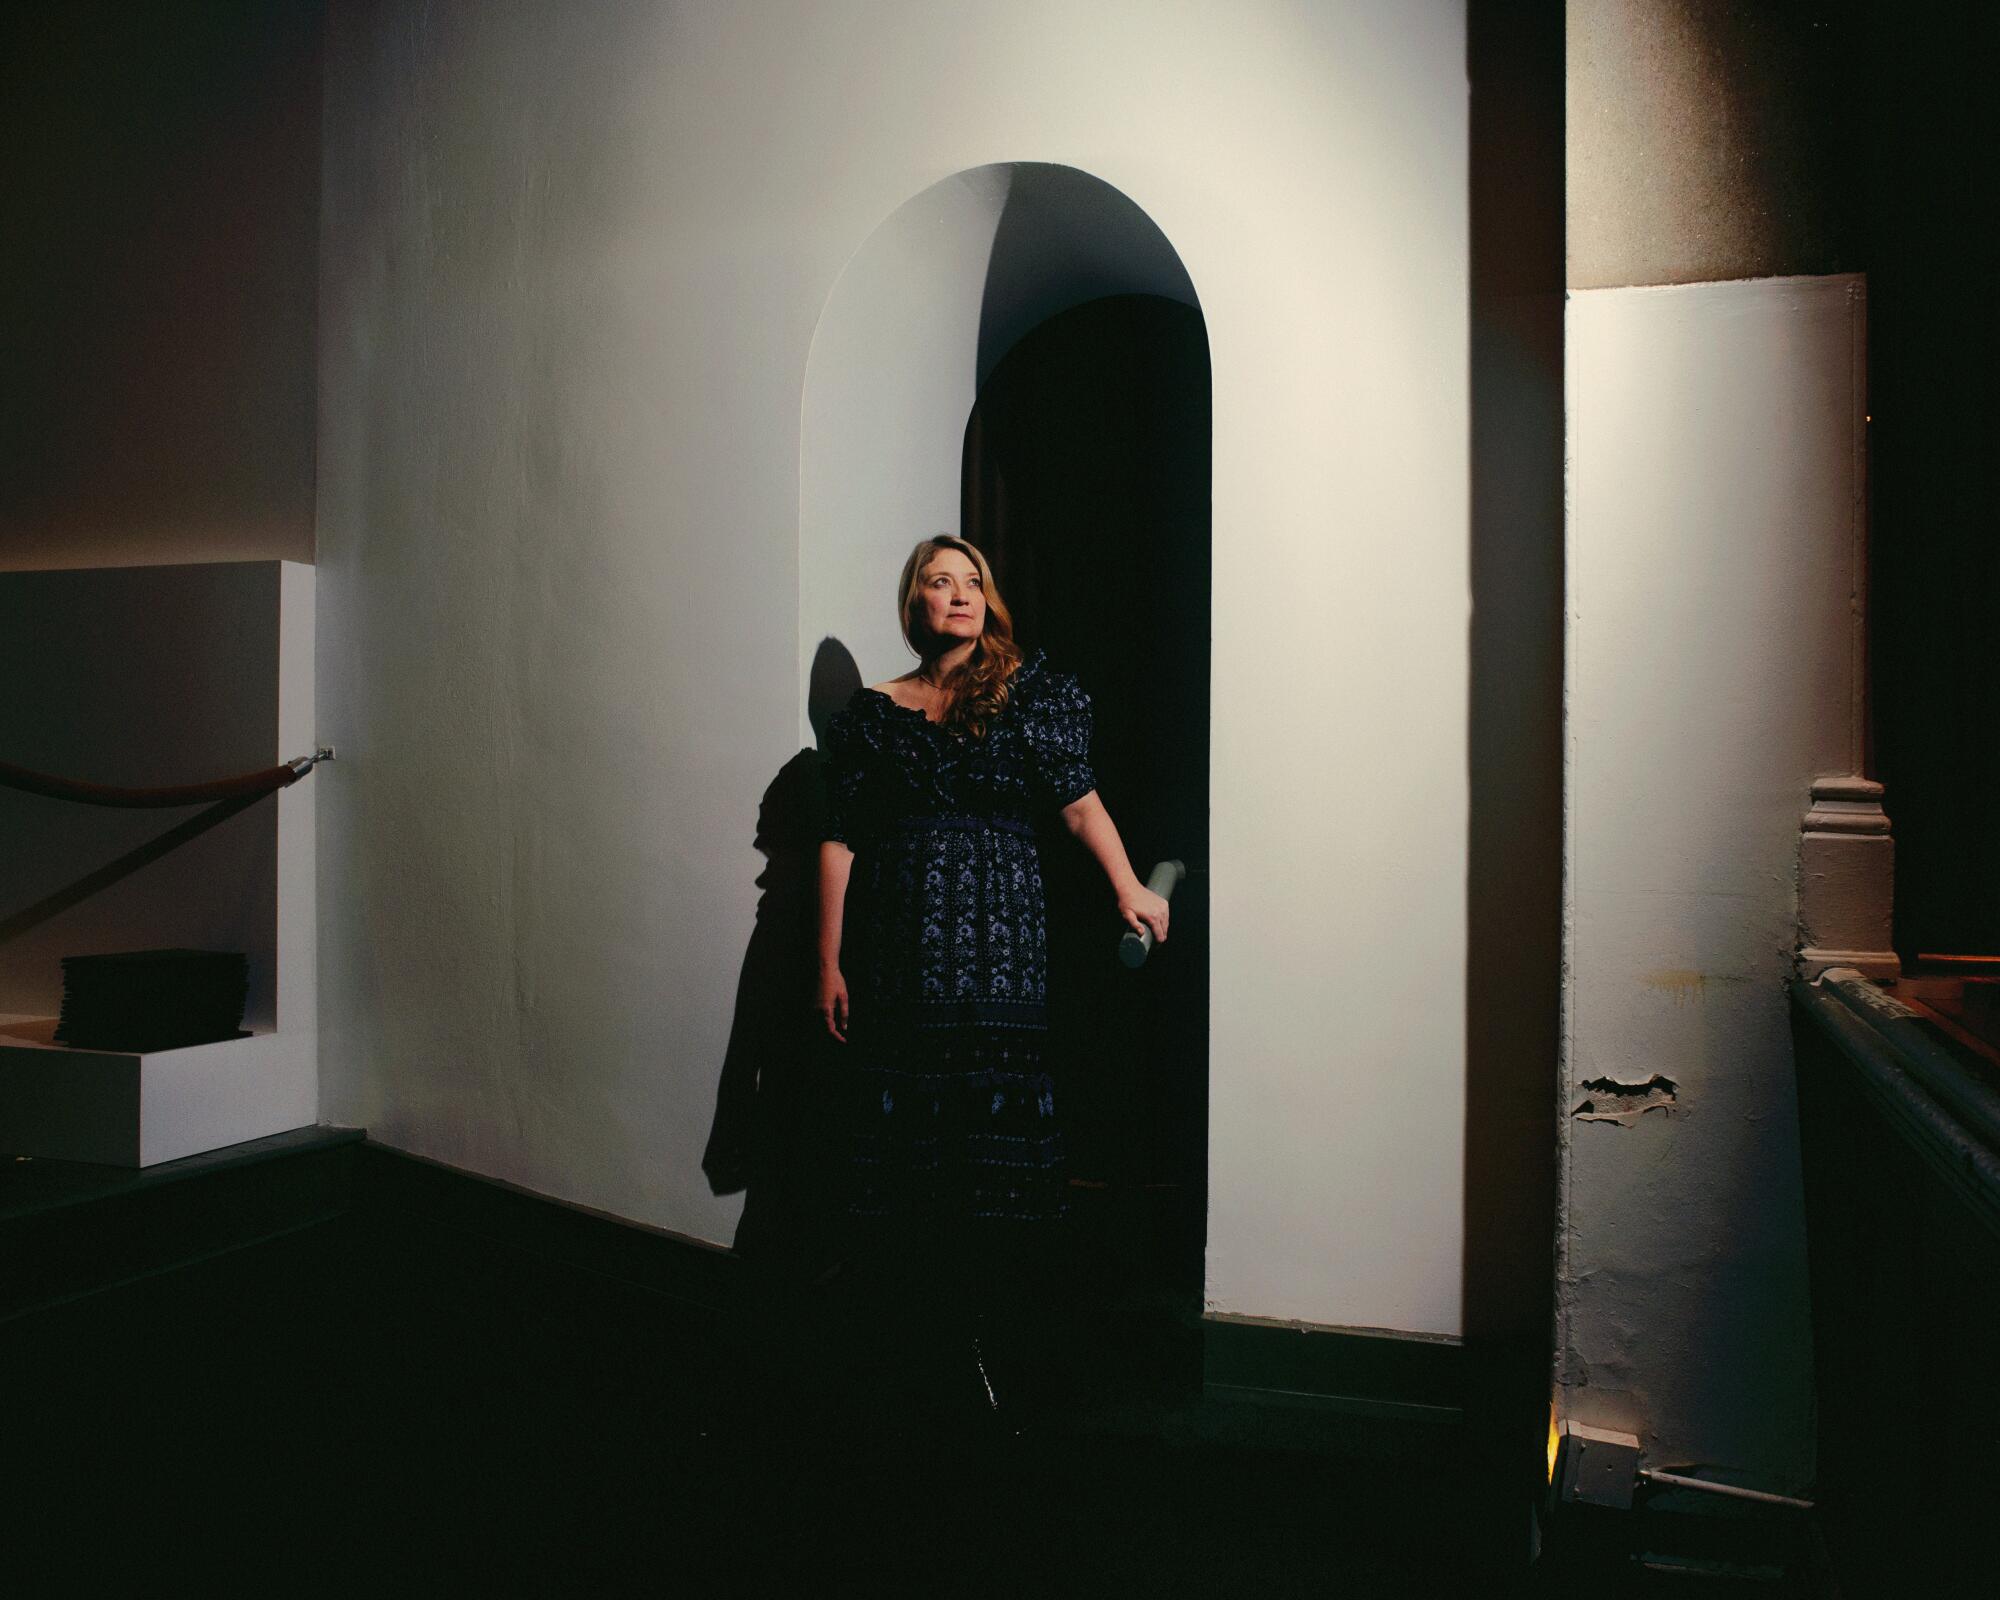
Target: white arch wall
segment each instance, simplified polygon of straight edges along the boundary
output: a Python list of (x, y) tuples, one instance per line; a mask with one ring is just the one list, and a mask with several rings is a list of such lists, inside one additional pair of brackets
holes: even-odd
[[(324, 1111), (420, 1153), (685, 1234), (728, 1239), (738, 1202), (710, 1195), (698, 1169), (762, 863), (751, 847), (758, 796), (801, 741), (800, 419), (815, 329), (849, 259), (904, 202), (954, 173), (1016, 159), (1072, 164), (1130, 196), (1173, 242), (1201, 296), (1214, 368), (1213, 940), (1210, 1304), (1222, 1310), (1439, 1333), (1458, 1330), (1461, 1259), (1467, 571), (1466, 94), (1461, 6), (1453, 0), (1230, 0), (1199, 4), (609, 3), (542, 9), (447, 1), (337, 7), (330, 20), (322, 256), (319, 548), (321, 736), (342, 747), (344, 783), (321, 794)], [(956, 495), (957, 444), (934, 480)]]

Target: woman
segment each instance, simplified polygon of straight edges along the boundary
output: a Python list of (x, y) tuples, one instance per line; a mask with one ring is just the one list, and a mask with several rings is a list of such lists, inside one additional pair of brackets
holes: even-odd
[(1053, 1087), (1043, 1065), (1046, 1024), (1045, 907), (1033, 822), (1053, 810), (1101, 866), (1126, 926), (1168, 938), (1168, 903), (1138, 881), (1090, 773), (1091, 703), (1074, 678), (1019, 650), (985, 556), (963, 539), (936, 537), (918, 543), (899, 580), (899, 620), (920, 665), (902, 677), (861, 690), (829, 726), (830, 820), (820, 852), (817, 1010), (843, 1061), (855, 1120), (850, 1214), (881, 1226), (934, 1296), (991, 1300), (1007, 1276), (996, 1268), (1068, 1209)]

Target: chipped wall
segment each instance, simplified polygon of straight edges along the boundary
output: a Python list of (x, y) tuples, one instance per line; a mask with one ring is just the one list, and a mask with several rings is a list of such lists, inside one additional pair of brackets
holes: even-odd
[(1568, 315), (1570, 518), (1565, 1185), (1559, 1296), (1559, 1404), (1576, 1421), (1638, 1432), (1651, 1467), (1712, 1467), (1726, 1480), (1792, 1493), (1809, 1486), (1813, 1460), (1811, 1366), (1793, 1071), (1785, 992), (1797, 927), (1794, 864), (1811, 778), (1846, 768), (1854, 738), (1850, 609), (1861, 494), (1864, 298), (1858, 277), (1827, 277), (1573, 292)]
[(1638, 1432), (1651, 1467), (1701, 1467), (1728, 1481), (1781, 1490), (1806, 1487), (1814, 1467), (1810, 1350), (1791, 1050), (1782, 985), (1793, 967), (1799, 830), (1814, 776), (1853, 771), (1861, 701), (1853, 619), (1863, 527), (1864, 299), (1858, 265), (1853, 173), (1866, 136), (1841, 88), (1851, 19), (1822, 7), (1744, 5), (1738, 0), (1565, 0), (1565, 200), (1568, 523), (1564, 1041), (1556, 1374), (1559, 1405), (1578, 1421)]

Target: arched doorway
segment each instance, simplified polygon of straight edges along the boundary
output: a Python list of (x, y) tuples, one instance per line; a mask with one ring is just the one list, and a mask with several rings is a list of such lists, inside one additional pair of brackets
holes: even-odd
[(829, 707), (815, 702), (851, 682), (813, 667), (849, 657), (865, 683), (909, 666), (890, 600), (894, 577), (915, 538), (959, 530), (989, 551), (1027, 637), (1081, 677), (1097, 703), (1099, 785), (1142, 877), (1161, 857), (1184, 858), (1195, 874), (1175, 892), (1175, 939), (1136, 974), (1115, 960), (1120, 929), (1093, 868), (1065, 836), (1044, 850), (1051, 886), (1052, 985), (1086, 1245), (1144, 1298), (1199, 1310), (1205, 1206), (1208, 1003), (1206, 888), (1209, 730), (1210, 384), (1206, 331), (1193, 286), (1170, 242), (1140, 207), (1109, 184), (1072, 168), (1020, 162), (964, 171), (914, 196), (876, 228), (843, 270), (816, 327), (801, 409), (800, 728), (808, 743)]
[(801, 399), (799, 683), (801, 742), (813, 743), (813, 665), (825, 640), (839, 641), (868, 675), (884, 676), (908, 663), (888, 593), (914, 539), (960, 525), (962, 436), (981, 385), (1006, 353), (1033, 329), (1077, 305), (1118, 295), (1153, 295), (1199, 311), (1194, 287), (1171, 243), (1140, 207), (1114, 187), (1076, 169), (1041, 163), (1005, 163), (970, 169), (935, 183), (896, 208), (867, 235), (836, 280), (815, 326)]

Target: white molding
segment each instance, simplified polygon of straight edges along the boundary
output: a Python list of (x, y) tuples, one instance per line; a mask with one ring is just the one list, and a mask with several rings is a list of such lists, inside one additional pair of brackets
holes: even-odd
[(1878, 981), (1893, 982), (1900, 976), (1900, 961), (1894, 951), (1892, 931), (1894, 848), (1890, 820), (1882, 807), (1883, 785), (1864, 778), (1842, 775), (1815, 779), (1802, 825), (1797, 872), (1800, 974), (1811, 980), (1830, 967), (1849, 966)]

